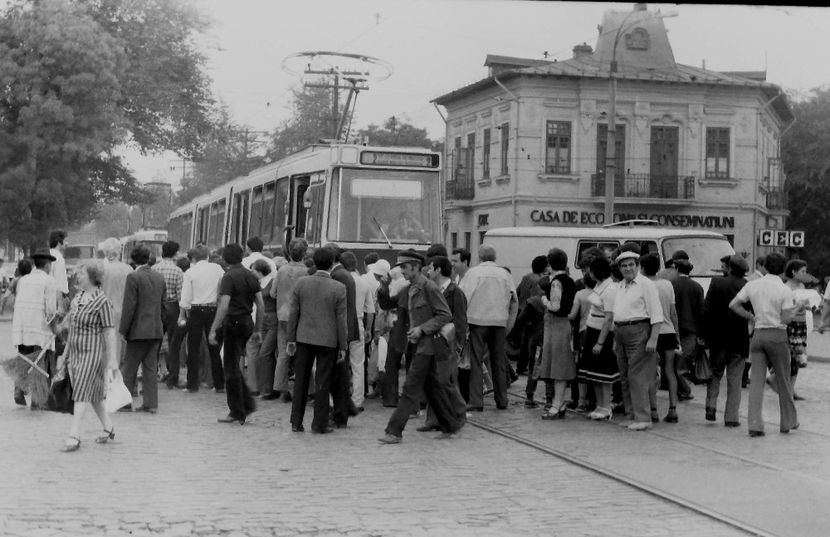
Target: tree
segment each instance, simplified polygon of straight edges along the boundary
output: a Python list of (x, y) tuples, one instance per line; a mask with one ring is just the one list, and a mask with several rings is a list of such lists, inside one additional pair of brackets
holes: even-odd
[(830, 123), (830, 88), (815, 88), (805, 98), (792, 102), (795, 122), (782, 139), (782, 164), (787, 177), (786, 186), (790, 213), (788, 228), (805, 230), (808, 247), (800, 251), (800, 256), (808, 262), (811, 273), (821, 277), (830, 274), (830, 236), (826, 232), (830, 225), (830, 214), (827, 209), (830, 205)]
[(426, 129), (415, 127), (405, 119), (401, 120), (392, 115), (384, 123), (383, 128), (371, 123), (367, 128), (358, 131), (357, 136), (358, 141), (368, 137), (369, 145), (380, 146), (399, 146), (428, 148), (435, 151), (440, 151), (444, 148), (442, 142), (431, 140), (428, 136)]
[(203, 59), (195, 52), (191, 35), (203, 29), (202, 23), (186, 5), (170, 0), (138, 2), (127, 0), (22, 0), (0, 13), (0, 215), (0, 235), (25, 248), (42, 245), (49, 228), (73, 226), (87, 221), (93, 216), (96, 204), (122, 200), (130, 203), (147, 202), (148, 196), (115, 152), (118, 146), (129, 141), (145, 152), (165, 148), (187, 154), (198, 150), (205, 125), (209, 125), (207, 79), (202, 73)]

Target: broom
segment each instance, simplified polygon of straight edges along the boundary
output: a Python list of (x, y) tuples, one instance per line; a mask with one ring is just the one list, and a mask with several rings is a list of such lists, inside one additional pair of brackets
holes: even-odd
[(41, 362), (47, 351), (45, 348), (40, 351), (26, 355), (19, 353), (2, 361), (0, 365), (9, 377), (14, 381), (15, 385), (21, 387), (30, 397), (31, 403), (36, 406), (45, 406), (49, 393), (49, 375), (43, 368)]

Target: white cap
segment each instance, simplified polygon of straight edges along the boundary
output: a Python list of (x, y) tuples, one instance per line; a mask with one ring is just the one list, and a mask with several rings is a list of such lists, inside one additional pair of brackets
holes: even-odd
[(632, 251), (627, 251), (619, 254), (615, 261), (618, 265), (622, 261), (628, 259), (634, 259), (638, 260), (641, 256), (637, 253)]
[(381, 259), (376, 262), (368, 266), (369, 271), (378, 276), (385, 277), (390, 271), (391, 267), (389, 262), (384, 259)]

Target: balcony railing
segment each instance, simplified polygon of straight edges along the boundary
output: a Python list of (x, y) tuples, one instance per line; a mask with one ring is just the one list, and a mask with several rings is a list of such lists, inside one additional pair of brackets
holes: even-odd
[(769, 187), (766, 192), (766, 207), (771, 210), (787, 210), (787, 193), (783, 187)]
[(465, 181), (461, 182), (454, 180), (448, 180), (446, 183), (446, 200), (472, 200), (474, 197), (474, 185), (470, 182)]
[[(645, 174), (624, 174), (620, 173), (615, 176), (615, 197), (624, 198), (650, 198), (673, 199), (695, 199), (695, 176), (672, 176)], [(605, 173), (592, 174), (592, 196), (599, 197), (605, 195)]]

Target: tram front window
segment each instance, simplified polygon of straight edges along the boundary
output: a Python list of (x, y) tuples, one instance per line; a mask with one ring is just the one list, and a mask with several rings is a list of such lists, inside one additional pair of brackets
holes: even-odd
[(387, 239), (394, 243), (428, 244), (436, 241), (436, 226), (438, 206), (438, 176), (436, 172), (384, 170), (342, 169), (342, 185), (336, 178), (333, 183), (329, 227), (329, 235), (332, 239), (347, 242), (367, 242), (386, 243)]

